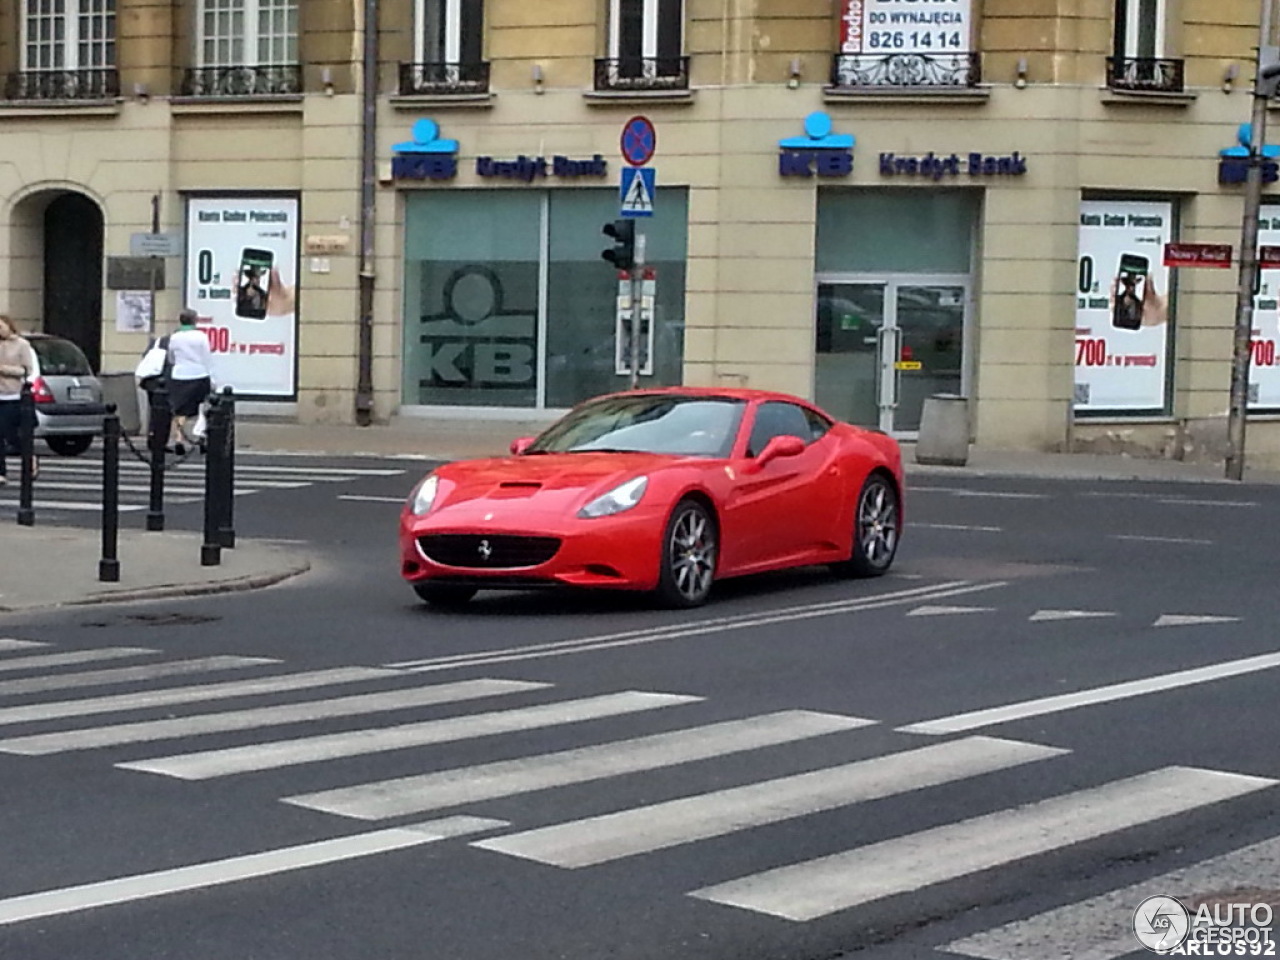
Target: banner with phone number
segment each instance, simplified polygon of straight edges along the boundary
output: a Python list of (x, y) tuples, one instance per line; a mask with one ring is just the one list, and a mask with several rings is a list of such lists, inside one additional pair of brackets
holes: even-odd
[(185, 304), (199, 313), (199, 328), (207, 334), (213, 352), (215, 381), (219, 386), (230, 385), (238, 395), (290, 399), (296, 395), (295, 369), (297, 333), (296, 296), (298, 269), (299, 203), (297, 197), (188, 197), (187, 202)]
[(1080, 214), (1075, 351), (1074, 410), (1087, 413), (1157, 411), (1166, 409), (1169, 335), (1169, 270), (1163, 264), (1163, 248), (1173, 237), (1173, 205), (1168, 202), (1132, 201), (1082, 201)]
[(953, 54), (970, 52), (971, 26), (971, 0), (932, 0), (928, 4), (915, 0), (842, 0), (841, 53), (848, 54), (890, 55), (895, 54)]

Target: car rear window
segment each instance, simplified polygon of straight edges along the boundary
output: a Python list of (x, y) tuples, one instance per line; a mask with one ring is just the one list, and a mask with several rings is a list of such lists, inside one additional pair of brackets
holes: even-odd
[(32, 338), (31, 344), (37, 355), (42, 376), (92, 376), (92, 371), (86, 356), (74, 343), (65, 340), (48, 338)]

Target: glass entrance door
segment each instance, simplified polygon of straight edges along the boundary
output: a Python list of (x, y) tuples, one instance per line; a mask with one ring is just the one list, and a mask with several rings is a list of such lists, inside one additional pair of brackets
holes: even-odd
[(969, 278), (903, 276), (878, 278), (819, 278), (817, 293), (815, 401), (834, 415), (849, 422), (906, 437), (918, 432), (924, 400), (935, 393), (963, 394), (967, 386), (964, 357)]

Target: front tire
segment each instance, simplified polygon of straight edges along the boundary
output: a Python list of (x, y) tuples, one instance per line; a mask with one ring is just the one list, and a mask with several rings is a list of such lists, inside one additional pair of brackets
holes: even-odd
[(474, 597), (477, 592), (477, 588), (454, 584), (427, 581), (413, 584), (413, 588), (418, 597), (424, 602), (430, 605), (443, 608), (457, 608), (463, 606)]
[(668, 521), (663, 537), (657, 597), (662, 605), (674, 608), (692, 608), (705, 603), (712, 589), (718, 555), (718, 533), (714, 518), (706, 507), (694, 500), (682, 500), (676, 507)]
[(856, 505), (854, 519), (853, 541), (849, 560), (831, 566), (841, 576), (863, 578), (883, 576), (889, 570), (895, 557), (900, 535), (900, 498), (891, 479), (877, 472), (868, 477), (861, 490)]
[(45, 441), (49, 448), (57, 455), (71, 457), (81, 455), (89, 449), (93, 442), (93, 435), (78, 435), (76, 436), (60, 436), (46, 437)]

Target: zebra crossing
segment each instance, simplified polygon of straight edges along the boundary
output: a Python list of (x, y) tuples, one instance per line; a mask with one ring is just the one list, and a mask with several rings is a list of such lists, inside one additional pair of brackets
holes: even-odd
[[(406, 471), (400, 468), (308, 465), (280, 465), (269, 457), (241, 451), (236, 455), (236, 497), (272, 490), (295, 490), (321, 484), (333, 484), (403, 475)], [(34, 482), (34, 509), (41, 511), (95, 512), (101, 510), (102, 464), (99, 454), (74, 458), (40, 457), (40, 473)], [(165, 506), (204, 502), (205, 461), (196, 453), (178, 462), (167, 465), (165, 476)], [(150, 466), (126, 451), (120, 457), (119, 508), (120, 512), (139, 512), (149, 508)], [(0, 498), (0, 509), (18, 509), (17, 484), (11, 484)]]
[[(72, 753), (96, 757), (118, 770), (198, 782), (283, 770), (278, 800), (289, 807), (333, 816), (335, 839), (0, 900), (0, 925), (446, 841), (519, 871), (523, 862), (577, 872), (729, 838), (750, 849), (750, 832), (893, 798), (926, 797), (946, 810), (950, 790), (987, 783), (985, 812), (862, 843), (834, 834), (822, 854), (734, 876), (696, 876), (678, 893), (707, 904), (803, 924), (977, 874), (1274, 789), (1277, 780), (1218, 769), (1164, 765), (1097, 783), (1080, 783), (1078, 770), (1063, 777), (1072, 788), (1056, 793), (1045, 775), (1074, 755), (1067, 748), (983, 734), (970, 725), (955, 732), (888, 730), (873, 718), (795, 708), (724, 717), (708, 700), (688, 691), (623, 689), (585, 695), (545, 682), (496, 677), (448, 680), (402, 668), (350, 666), (294, 671), (276, 659), (238, 656), (176, 657), (148, 646), (66, 650), (20, 638), (0, 638), (0, 763)], [(1111, 960), (1135, 951), (1127, 924), (1137, 903), (1152, 892), (1247, 876), (1249, 885), (1280, 884), (1280, 837), (1148, 880), (936, 946), (941, 955), (1014, 960), (1061, 943), (1061, 930), (1083, 931), (1072, 957)], [(574, 746), (443, 768), (431, 752), (442, 745), (571, 730)], [(593, 784), (636, 784), (663, 771), (681, 774), (680, 794), (605, 800), (605, 808), (565, 819), (556, 791)], [(395, 753), (402, 776), (289, 793), (289, 770), (306, 766), (313, 787), (335, 760)], [(826, 766), (742, 780), (716, 764), (809, 746), (839, 758)], [(994, 779), (1034, 768), (1037, 797), (1011, 806)], [(848, 756), (873, 729), (892, 735), (855, 760)], [(200, 738), (231, 732), (249, 741), (207, 750)], [(375, 823), (376, 829), (347, 835), (342, 823)], [(346, 721), (340, 732), (315, 733), (315, 724)], [(619, 738), (615, 722), (629, 718), (638, 727)], [(135, 685), (124, 692), (94, 690), (125, 683)]]

